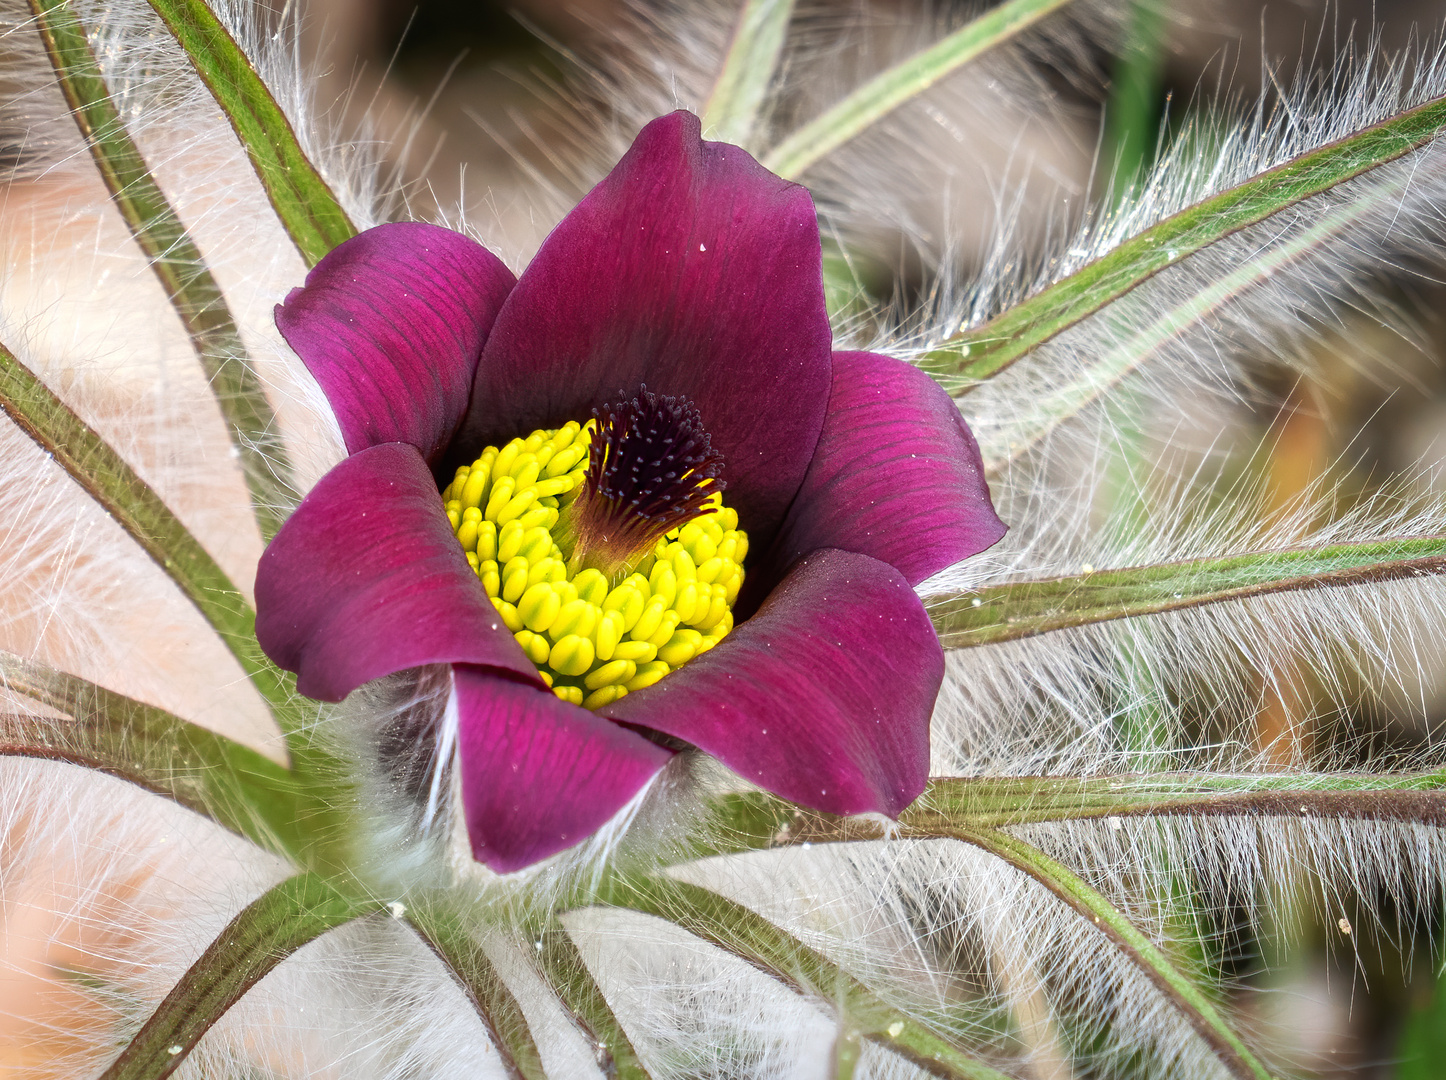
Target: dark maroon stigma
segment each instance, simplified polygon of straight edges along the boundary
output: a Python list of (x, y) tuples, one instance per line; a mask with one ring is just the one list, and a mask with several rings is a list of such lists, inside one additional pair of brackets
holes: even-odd
[(686, 398), (652, 394), (643, 385), (636, 396), (600, 406), (592, 413), (598, 425), (592, 437), (589, 464), (581, 496), (575, 505), (574, 537), (576, 542), (574, 562), (615, 570), (619, 564), (639, 559), (664, 534), (702, 513), (705, 500), (724, 489), (722, 455), (714, 450), (697, 408)]

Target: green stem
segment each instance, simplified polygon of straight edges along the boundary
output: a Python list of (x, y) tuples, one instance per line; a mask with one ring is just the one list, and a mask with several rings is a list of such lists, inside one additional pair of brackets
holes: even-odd
[(563, 1005), (585, 1032), (596, 1050), (604, 1075), (617, 1080), (649, 1080), (649, 1076), (630, 1041), (569, 935), (561, 925), (553, 924), (540, 934), (543, 945), (540, 956), (544, 976)]
[(447, 967), (463, 988), (499, 1053), (509, 1076), (518, 1080), (546, 1080), (541, 1057), (521, 1007), (477, 942), (467, 931), (446, 898), (415, 898), (406, 917), (421, 938)]
[(1350, 587), (1435, 575), (1446, 571), (1446, 536), (1386, 539), (1216, 557), (1000, 585), (930, 601), (927, 606), (945, 648), (964, 648), (1017, 639), (1057, 630), (1285, 592)]
[(41, 664), (0, 651), (0, 680), (11, 690), (75, 718), (63, 721), (12, 714), (0, 716), (0, 754), (66, 761), (112, 774), (184, 805), (266, 849), (299, 861), (306, 845), (300, 794), (290, 772), (256, 751), (159, 709)]
[(149, 0), (181, 47), (236, 131), (277, 214), (308, 266), (314, 266), (327, 252), (356, 233), (356, 229), (323, 178), (300, 147), (291, 124), (238, 44), (203, 0)]
[(1107, 188), (1114, 205), (1118, 205), (1140, 180), (1153, 159), (1161, 113), (1159, 86), (1164, 59), (1165, 12), (1161, 0), (1130, 0), (1127, 32), (1123, 48), (1112, 69), (1109, 99), (1105, 109), (1105, 129), (1100, 152), (1099, 176)]
[(981, 381), (995, 375), (1060, 333), (1100, 310), (1156, 274), (1221, 239), (1415, 150), (1437, 137), (1446, 125), (1446, 97), (1436, 99), (1293, 159), (1181, 211), (1137, 235), (1080, 269), (984, 324), (961, 333), (923, 357), (920, 365), (962, 394)]
[(263, 538), (269, 540), (281, 525), (291, 471), (266, 394), (248, 363), (236, 326), (219, 287), (196, 246), (150, 172), (138, 146), (130, 136), (113, 101), (83, 29), (66, 0), (29, 0), (38, 28), (78, 128), (89, 147), (114, 202), (189, 334), (221, 411), (250, 490), (253, 510)]
[(749, 146), (758, 115), (777, 66), (794, 6), (794, 0), (745, 0), (724, 64), (704, 109), (702, 124), (705, 136), (745, 147)]
[(1066, 4), (1070, 0), (1007, 0), (918, 54), (876, 76), (820, 116), (794, 132), (760, 159), (766, 168), (785, 178), (795, 179), (828, 154), (865, 131), (869, 126), (983, 53), (998, 46)]
[(857, 1060), (858, 1038), (866, 1039), (908, 1060), (932, 1076), (955, 1080), (1007, 1080), (1006, 1075), (967, 1055), (906, 1014), (886, 1004), (868, 988), (824, 956), (754, 911), (707, 889), (666, 877), (657, 876), (615, 885), (601, 898), (602, 902), (659, 917), (739, 957), (797, 993), (809, 996), (838, 1010), (841, 1028), (835, 1063), (840, 1075)]
[(309, 873), (293, 877), (268, 891), (237, 915), (196, 961), (104, 1073), (99, 1080), (163, 1080), (175, 1071), (203, 1036), (254, 984), (291, 954), (328, 931), (379, 909), (381, 903), (343, 894), (322, 878)]
[[(992, 828), (1052, 821), (1164, 816), (1277, 817), (1391, 821), (1446, 827), (1446, 770), (1412, 773), (1233, 773), (1201, 772), (1114, 774), (1097, 777), (935, 777), (887, 834), (903, 839), (937, 839), (967, 828)], [(766, 792), (724, 797), (715, 804), (719, 840), (692, 848), (689, 859), (802, 843), (838, 843), (881, 840), (887, 835), (876, 821), (860, 818), (843, 818), (799, 807)]]
[(1000, 831), (987, 829), (961, 829), (951, 835), (995, 855), (1041, 883), (1108, 938), (1122, 954), (1129, 958), (1186, 1018), (1231, 1074), (1243, 1080), (1271, 1080), (1271, 1074), (1224, 1020), (1212, 1001), (1174, 966), (1167, 956), (1118, 909), (1076, 874), (1035, 847)]
[(261, 651), (254, 637), (255, 614), (224, 572), (157, 495), (111, 447), (8, 351), (0, 344), (0, 409), (5, 412), (129, 533), (178, 586), (222, 639), (265, 699), (287, 735), (300, 726), (289, 677), (273, 666)]

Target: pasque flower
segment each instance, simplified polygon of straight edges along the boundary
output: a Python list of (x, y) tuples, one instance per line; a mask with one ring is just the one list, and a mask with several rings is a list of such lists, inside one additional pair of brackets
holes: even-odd
[(907, 363), (865, 352), (831, 352), (816, 215), (807, 190), (770, 174), (737, 146), (701, 141), (698, 119), (682, 111), (649, 123), (617, 166), (554, 230), (519, 279), (472, 239), (434, 226), (410, 222), (377, 227), (335, 248), (277, 310), (277, 324), (332, 403), (350, 455), (314, 487), (263, 555), (257, 578), (258, 640), (309, 697), (338, 701), (362, 683), (421, 664), (453, 665), (463, 802), (474, 856), (502, 872), (522, 867), (583, 840), (626, 804), (681, 746), (694, 745), (779, 796), (832, 813), (900, 812), (926, 782), (929, 715), (943, 676), (943, 653), (913, 586), (941, 568), (990, 546), (1005, 532), (990, 503), (977, 447), (947, 395)]

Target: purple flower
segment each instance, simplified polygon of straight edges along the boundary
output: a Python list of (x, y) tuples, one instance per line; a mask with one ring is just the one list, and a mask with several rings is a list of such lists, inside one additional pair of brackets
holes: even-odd
[[(337, 701), (365, 682), (417, 665), (447, 663), (454, 668), (463, 799), (474, 856), (501, 872), (520, 868), (583, 840), (623, 807), (684, 743), (702, 749), (751, 781), (797, 803), (839, 814), (902, 811), (927, 780), (929, 715), (943, 675), (943, 652), (912, 585), (993, 543), (1005, 532), (990, 503), (976, 444), (947, 395), (908, 364), (871, 353), (833, 353), (822, 293), (819, 233), (809, 192), (769, 173), (738, 147), (701, 141), (698, 119), (681, 111), (648, 124), (616, 168), (559, 224), (519, 279), (468, 237), (413, 222), (377, 227), (337, 247), (277, 309), (277, 324), (334, 406), (350, 455), (316, 485), (265, 552), (257, 574), (258, 640), (310, 698)], [(683, 657), (717, 642), (651, 684), (637, 675), (580, 708), (547, 682), (607, 648), (595, 629), (580, 659), (519, 625), (524, 599), (490, 601), (479, 574), (499, 593), (492, 533), (466, 553), (434, 479), (534, 431), (564, 441), (595, 415), (588, 486), (527, 503), (568, 550), (572, 595), (611, 588), (664, 533), (726, 499), (727, 509), (700, 517), (714, 541), (735, 516), (751, 555), (734, 610), (708, 633), (678, 631)], [(489, 480), (497, 519), (514, 489)], [(554, 658), (546, 677), (523, 648)], [(516, 484), (546, 482), (535, 467)]]

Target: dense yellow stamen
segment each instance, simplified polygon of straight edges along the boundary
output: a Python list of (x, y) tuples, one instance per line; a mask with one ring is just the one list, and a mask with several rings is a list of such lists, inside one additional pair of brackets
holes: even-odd
[(557, 538), (565, 533), (567, 509), (581, 490), (587, 472), (593, 420), (515, 439), (502, 448), (487, 447), (471, 466), (461, 467), (442, 494), (446, 513), (472, 567), (509, 630), (559, 698), (594, 710), (653, 683), (717, 644), (733, 627), (732, 607), (742, 586), (748, 542), (735, 514), (716, 493), (704, 504), (708, 511), (665, 534), (615, 585), (599, 569), (585, 568), (571, 574)]

